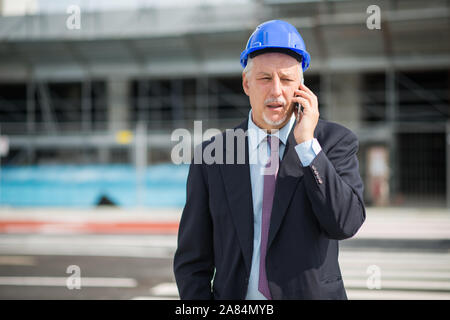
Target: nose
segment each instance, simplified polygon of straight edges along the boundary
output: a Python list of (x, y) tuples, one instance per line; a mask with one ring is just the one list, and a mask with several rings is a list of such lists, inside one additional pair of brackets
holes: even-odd
[(274, 77), (272, 81), (271, 94), (274, 97), (279, 97), (282, 93), (281, 86), (281, 82), (278, 76)]

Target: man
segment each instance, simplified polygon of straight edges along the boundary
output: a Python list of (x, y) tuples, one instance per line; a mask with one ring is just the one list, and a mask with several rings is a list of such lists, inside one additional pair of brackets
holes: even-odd
[[(318, 102), (313, 92), (302, 83), (303, 71), (309, 66), (309, 56), (300, 35), (293, 26), (283, 21), (273, 20), (260, 25), (251, 36), (241, 56), (243, 89), (249, 97), (251, 108), (248, 118), (234, 131), (243, 130), (248, 133), (245, 139), (245, 159), (244, 163), (220, 161), (210, 164), (204, 162), (191, 164), (187, 184), (187, 198), (179, 228), (178, 245), (174, 260), (174, 271), (181, 299), (347, 299), (338, 262), (338, 240), (353, 237), (365, 219), (363, 199), (363, 184), (359, 175), (357, 158), (358, 142), (356, 136), (349, 130), (340, 125), (319, 119)], [(223, 141), (225, 154), (232, 152), (235, 161), (239, 156), (239, 143), (230, 148), (228, 135), (224, 134), (203, 143), (195, 152), (201, 152), (220, 137)]]

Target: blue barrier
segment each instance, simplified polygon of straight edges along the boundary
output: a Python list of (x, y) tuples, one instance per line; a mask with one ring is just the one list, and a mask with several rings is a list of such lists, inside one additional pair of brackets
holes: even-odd
[(144, 177), (138, 177), (135, 167), (128, 165), (58, 165), (20, 166), (2, 166), (0, 174), (0, 205), (19, 207), (23, 206), (32, 207), (47, 207), (51, 206), (66, 207), (91, 207), (96, 205), (102, 196), (106, 196), (113, 202), (122, 207), (133, 207), (138, 205), (137, 193), (138, 181), (142, 180), (145, 186), (145, 192), (142, 205), (146, 207), (181, 207), (185, 204), (186, 190), (186, 182), (189, 165), (158, 164), (147, 167)]

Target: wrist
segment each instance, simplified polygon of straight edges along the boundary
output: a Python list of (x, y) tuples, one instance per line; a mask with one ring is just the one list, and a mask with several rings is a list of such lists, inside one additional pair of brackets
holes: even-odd
[(313, 135), (307, 135), (305, 136), (299, 136), (297, 137), (296, 135), (295, 139), (297, 144), (300, 144), (307, 141), (315, 139)]

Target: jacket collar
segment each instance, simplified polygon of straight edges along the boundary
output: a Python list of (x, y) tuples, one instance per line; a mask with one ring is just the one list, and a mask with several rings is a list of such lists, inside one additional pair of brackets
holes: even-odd
[[(248, 130), (248, 144), (250, 152), (256, 150), (259, 145), (265, 138), (268, 134), (266, 130), (262, 129), (255, 124), (252, 119), (252, 109), (250, 109), (248, 117), (248, 122), (247, 126)], [(285, 145), (286, 145), (291, 130), (295, 122), (295, 117), (292, 113), (290, 120), (281, 129), (272, 134), (279, 138), (280, 141)]]

